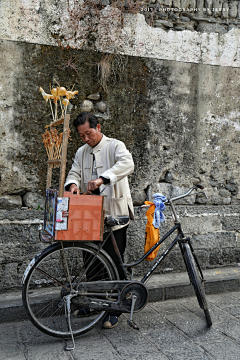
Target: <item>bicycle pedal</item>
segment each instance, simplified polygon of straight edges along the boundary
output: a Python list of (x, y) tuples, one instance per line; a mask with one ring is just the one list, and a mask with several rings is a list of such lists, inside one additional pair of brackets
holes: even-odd
[(134, 329), (139, 330), (139, 328), (133, 321), (129, 320), (127, 320), (127, 324), (133, 328)]

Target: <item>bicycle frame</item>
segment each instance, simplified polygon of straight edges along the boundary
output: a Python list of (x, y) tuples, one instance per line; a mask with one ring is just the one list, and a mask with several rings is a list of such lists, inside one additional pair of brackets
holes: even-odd
[[(74, 349), (74, 334), (79, 335), (91, 329), (104, 316), (104, 312), (110, 312), (114, 311), (131, 313), (128, 324), (135, 329), (139, 329), (132, 319), (134, 312), (141, 311), (148, 302), (148, 290), (145, 284), (156, 269), (178, 242), (189, 275), (190, 281), (193, 286), (200, 306), (204, 311), (207, 320), (208, 326), (212, 325), (203, 287), (204, 281), (201, 269), (193, 250), (189, 237), (185, 237), (172, 202), (189, 195), (196, 188), (204, 188), (200, 185), (196, 185), (186, 193), (165, 202), (171, 209), (174, 225), (151, 249), (138, 260), (129, 264), (123, 263), (112, 228), (111, 222), (107, 222), (110, 231), (104, 235), (104, 241), (90, 246), (84, 244), (75, 247), (77, 251), (72, 253), (73, 246), (66, 246), (70, 249), (69, 256), (65, 254), (64, 242), (52, 245), (39, 254), (30, 262), (23, 276), (23, 295), (24, 305), (33, 324), (42, 331), (50, 335), (60, 337), (71, 336), (73, 346), (67, 350)], [(139, 264), (144, 260), (170, 236), (175, 232), (177, 230), (177, 235), (168, 247), (160, 256), (148, 272), (139, 282), (128, 278), (127, 270), (132, 274), (132, 268)], [(81, 308), (87, 307), (98, 311), (93, 320), (90, 316), (88, 325), (71, 322), (72, 304)], [(110, 237), (114, 249), (124, 273), (124, 279), (119, 281), (116, 267), (108, 254), (101, 250)], [(100, 263), (100, 271), (104, 266), (107, 276), (99, 279), (93, 277), (88, 280), (88, 272), (97, 258)], [(44, 292), (36, 286), (38, 280), (44, 284), (51, 285), (49, 302)], [(62, 314), (66, 316), (67, 328), (62, 328)], [(40, 309), (36, 308), (36, 299), (38, 295), (43, 302), (39, 301)], [(49, 264), (49, 260), (55, 260), (55, 256), (57, 260), (53, 268)], [(44, 315), (54, 320), (46, 324)], [(80, 265), (76, 260), (79, 255)], [(55, 328), (58, 321), (59, 329)], [(49, 316), (46, 308), (51, 312)], [(71, 329), (74, 324), (75, 330)], [(89, 256), (85, 256), (86, 251)], [(64, 307), (64, 313), (61, 312)], [(54, 303), (57, 307), (55, 310)], [(69, 267), (68, 258), (70, 262)]]
[[(131, 270), (135, 266), (141, 263), (149, 255), (160, 245), (176, 230), (178, 231), (178, 235), (176, 237), (167, 249), (163, 253), (148, 272), (141, 280), (142, 283), (146, 283), (146, 282), (155, 270), (174, 247), (178, 242), (182, 253), (181, 241), (188, 241), (192, 251), (194, 254), (192, 246), (190, 242), (190, 238), (185, 238), (182, 228), (177, 216), (173, 203), (173, 201), (180, 199), (189, 195), (193, 190), (198, 188), (203, 189), (202, 185), (197, 185), (192, 188), (185, 194), (171, 199), (166, 201), (165, 203), (170, 206), (172, 214), (174, 225), (172, 229), (167, 232), (152, 248), (137, 261), (130, 264), (126, 264), (122, 261), (116, 241), (113, 234), (112, 230), (110, 230), (111, 236), (111, 240), (115, 251), (119, 259), (120, 265), (124, 272), (126, 281), (128, 279), (126, 269)], [(196, 262), (201, 274), (203, 280), (202, 272), (196, 257), (195, 258)], [(207, 195), (203, 192), (205, 196)]]

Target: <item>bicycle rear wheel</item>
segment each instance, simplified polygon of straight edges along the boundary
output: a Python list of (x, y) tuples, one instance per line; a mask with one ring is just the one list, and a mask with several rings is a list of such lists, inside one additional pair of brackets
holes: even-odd
[(183, 246), (183, 253), (185, 262), (190, 280), (194, 288), (200, 308), (202, 308), (204, 311), (207, 323), (209, 327), (212, 325), (212, 322), (207, 303), (205, 295), (204, 287), (204, 283), (201, 277), (200, 276), (198, 268), (196, 265), (196, 263), (190, 247), (188, 243), (183, 243), (182, 248)]
[[(66, 338), (71, 338), (71, 333), (68, 324), (63, 297), (69, 293), (71, 285), (77, 287), (77, 283), (81, 278), (81, 282), (91, 281), (106, 281), (118, 279), (118, 274), (115, 265), (104, 251), (100, 251), (96, 256), (97, 249), (97, 245), (74, 242), (63, 243), (64, 251), (59, 242), (50, 246), (46, 249), (30, 263), (28, 271), (24, 282), (22, 294), (24, 306), (31, 321), (38, 329), (51, 336)], [(70, 317), (72, 330), (74, 336), (80, 335), (90, 330), (106, 315), (106, 311), (95, 311), (83, 317), (77, 318), (73, 316), (73, 312), (78, 309), (82, 301), (79, 295), (77, 299), (74, 296), (71, 301), (71, 313)], [(96, 258), (86, 273), (87, 266), (92, 260), (95, 254)]]

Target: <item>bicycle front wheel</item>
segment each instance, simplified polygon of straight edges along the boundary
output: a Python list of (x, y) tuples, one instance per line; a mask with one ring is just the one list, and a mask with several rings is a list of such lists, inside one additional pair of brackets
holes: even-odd
[(209, 327), (212, 325), (212, 322), (207, 303), (205, 295), (204, 287), (204, 283), (199, 274), (199, 271), (196, 265), (196, 263), (190, 247), (188, 243), (184, 243), (183, 246), (183, 253), (185, 262), (190, 280), (194, 288), (200, 308), (202, 308), (204, 311), (207, 323)]
[[(71, 333), (68, 325), (67, 312), (65, 306), (64, 297), (69, 293), (71, 288), (77, 288), (78, 282), (95, 281), (108, 281), (118, 279), (118, 275), (115, 266), (102, 250), (97, 254), (97, 247), (92, 244), (86, 244), (73, 242), (63, 243), (63, 248), (59, 242), (44, 250), (37, 259), (29, 271), (24, 282), (23, 289), (23, 303), (31, 321), (38, 329), (51, 336), (66, 338), (71, 338)], [(80, 335), (90, 330), (106, 315), (105, 311), (86, 312), (83, 317), (77, 318), (73, 316), (74, 311), (79, 309), (79, 303), (82, 303), (74, 297), (71, 302), (71, 313), (70, 318), (72, 330), (74, 336)], [(89, 262), (91, 266), (87, 269)]]

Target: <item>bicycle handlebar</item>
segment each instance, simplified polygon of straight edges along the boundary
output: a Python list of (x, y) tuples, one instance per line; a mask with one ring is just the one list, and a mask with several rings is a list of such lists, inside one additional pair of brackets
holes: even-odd
[[(199, 185), (195, 185), (189, 190), (188, 191), (188, 192), (184, 194), (171, 199), (169, 199), (162, 203), (166, 204), (169, 204), (174, 201), (181, 199), (189, 195), (192, 191), (197, 189), (198, 188), (202, 190), (205, 188), (202, 185), (198, 184)], [(149, 207), (151, 205), (143, 205), (139, 207), (137, 211), (138, 215), (140, 213), (141, 209), (145, 207)], [(204, 194), (206, 195), (205, 192)]]
[(191, 188), (188, 192), (184, 194), (168, 200), (164, 203), (175, 201), (185, 197), (189, 195), (190, 195), (190, 194), (192, 191), (198, 189), (196, 188), (204, 189), (204, 187), (203, 186), (199, 184), (200, 185), (196, 185)]

